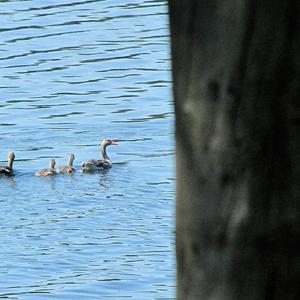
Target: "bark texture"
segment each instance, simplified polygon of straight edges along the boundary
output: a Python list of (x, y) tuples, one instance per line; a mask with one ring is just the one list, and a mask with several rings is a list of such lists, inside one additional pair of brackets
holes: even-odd
[(300, 299), (299, 289), (300, 187), (299, 181), (300, 139), (300, 2), (276, 0), (257, 1), (249, 0), (169, 0), (174, 97), (176, 118), (177, 181), (176, 228), (177, 274), (177, 298), (187, 300), (201, 299), (206, 300), (231, 299)]

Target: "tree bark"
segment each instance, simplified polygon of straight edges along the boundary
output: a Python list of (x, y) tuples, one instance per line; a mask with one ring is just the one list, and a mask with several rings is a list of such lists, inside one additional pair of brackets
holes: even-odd
[(300, 189), (299, 179), (300, 141), (300, 2), (276, 0), (257, 1), (249, 0), (169, 0), (174, 98), (176, 119), (177, 185), (176, 214), (177, 290), (177, 299), (191, 300), (196, 299), (256, 299), (300, 299), (299, 288), (299, 265), (300, 211), (299, 207)]

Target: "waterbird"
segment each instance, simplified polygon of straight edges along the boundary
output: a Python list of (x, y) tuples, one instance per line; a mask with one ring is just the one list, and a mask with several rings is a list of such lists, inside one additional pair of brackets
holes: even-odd
[(73, 166), (73, 163), (75, 158), (74, 154), (70, 154), (68, 162), (68, 165), (66, 166), (59, 166), (57, 169), (57, 173), (61, 173), (70, 174), (74, 172), (75, 170)]
[(109, 139), (105, 138), (107, 139), (103, 139), (100, 145), (101, 145), (101, 151), (103, 159), (101, 160), (94, 159), (83, 162), (81, 166), (81, 171), (84, 172), (90, 172), (99, 170), (108, 169), (112, 167), (112, 163), (108, 156), (106, 152), (106, 147), (112, 145), (118, 145), (118, 142), (117, 142), (113, 140)]
[(45, 168), (37, 171), (35, 174), (37, 176), (52, 176), (56, 174), (57, 174), (57, 173), (55, 169), (55, 159), (51, 159), (50, 162), (49, 168)]
[(5, 175), (10, 176), (14, 175), (13, 168), (13, 164), (15, 157), (15, 156), (14, 152), (11, 151), (9, 152), (8, 153), (7, 165), (5, 166), (0, 166), (0, 174), (4, 174)]

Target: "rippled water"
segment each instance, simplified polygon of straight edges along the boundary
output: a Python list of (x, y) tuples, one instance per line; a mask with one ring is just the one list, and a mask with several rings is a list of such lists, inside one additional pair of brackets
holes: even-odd
[[(15, 174), (13, 178), (0, 177), (0, 299), (174, 299), (175, 270), (173, 236), (173, 208), (174, 186), (173, 163), (174, 158), (173, 131), (173, 112), (170, 88), (170, 69), (166, 1), (109, 0), (95, 1), (66, 0), (62, 1), (0, 1), (0, 162), (5, 163), (8, 150), (16, 151)], [(64, 164), (69, 153), (76, 153), (75, 165), (77, 169), (84, 159), (100, 157), (99, 142), (104, 136), (119, 140), (120, 144), (109, 148), (108, 153), (115, 166), (107, 172), (84, 174), (77, 172), (72, 176), (63, 175), (52, 178), (39, 178), (32, 175), (37, 169), (48, 166), (50, 158), (55, 158), (58, 164)]]

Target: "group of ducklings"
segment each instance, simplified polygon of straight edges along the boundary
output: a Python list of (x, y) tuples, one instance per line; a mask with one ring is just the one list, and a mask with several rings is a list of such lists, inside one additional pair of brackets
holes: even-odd
[(74, 154), (71, 154), (69, 158), (68, 165), (64, 166), (59, 166), (56, 171), (55, 167), (55, 163), (56, 165), (55, 159), (51, 159), (49, 168), (44, 168), (37, 171), (36, 171), (35, 175), (38, 176), (51, 176), (56, 174), (57, 172), (58, 174), (61, 173), (70, 174), (74, 172), (75, 170), (74, 166), (73, 168), (73, 163), (75, 159), (75, 158)]
[[(116, 141), (109, 139), (103, 139), (101, 143), (101, 147), (102, 159), (101, 160), (95, 159), (88, 160), (82, 163), (81, 168), (81, 172), (91, 172), (106, 169), (112, 168), (112, 163), (107, 155), (106, 151), (106, 147), (112, 145), (119, 145)], [(36, 176), (52, 176), (58, 174), (69, 174), (73, 173), (76, 169), (72, 166), (75, 159), (74, 154), (71, 154), (69, 158), (68, 165), (64, 166), (59, 166), (56, 170), (55, 167), (56, 163), (54, 159), (51, 159), (49, 168), (45, 168), (37, 171), (35, 173)], [(14, 175), (13, 167), (13, 163), (15, 158), (14, 152), (9, 152), (8, 155), (7, 166), (0, 166), (0, 174), (10, 176)]]

